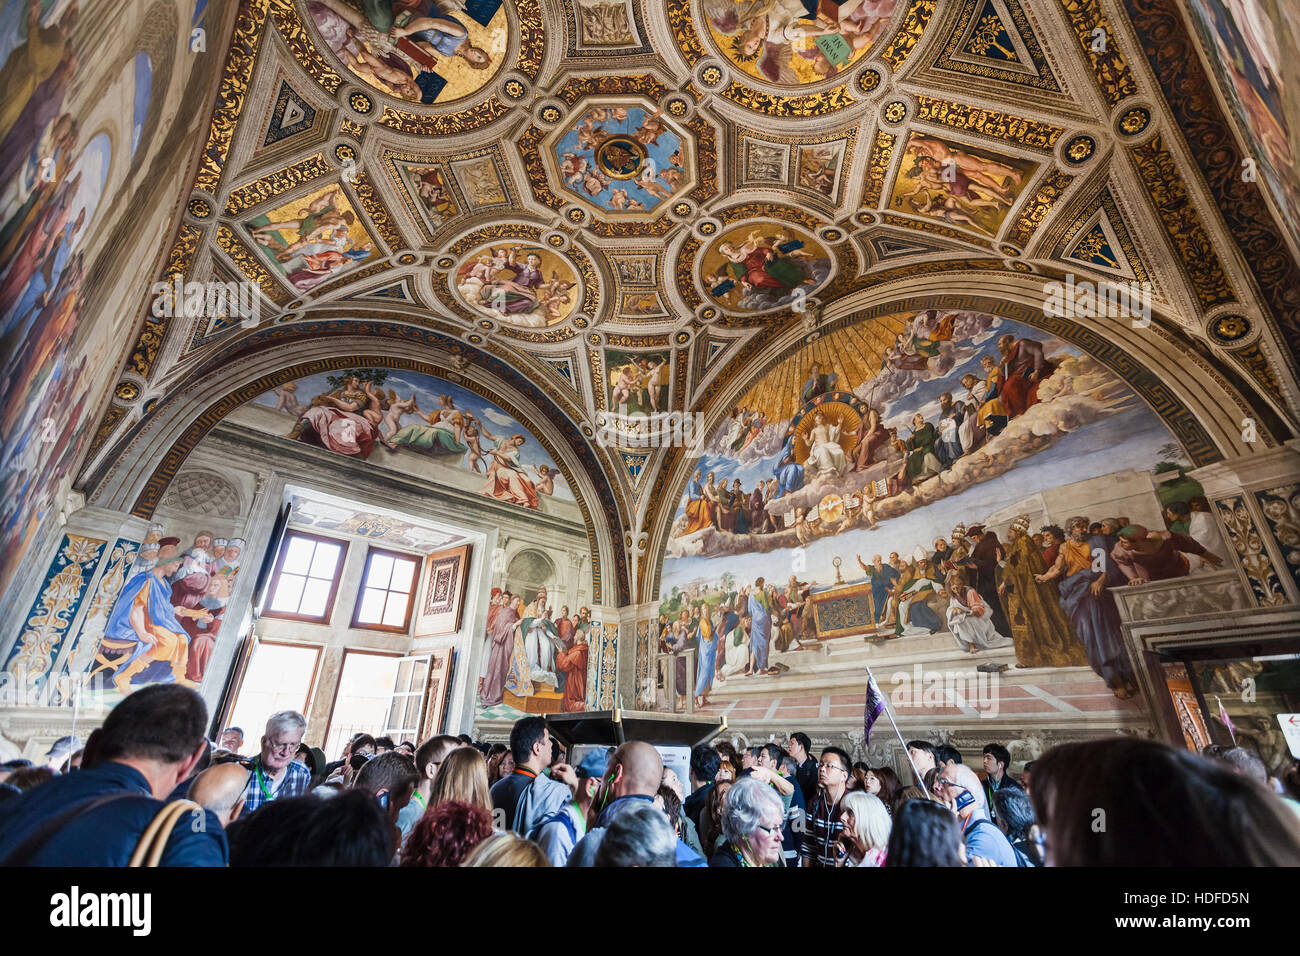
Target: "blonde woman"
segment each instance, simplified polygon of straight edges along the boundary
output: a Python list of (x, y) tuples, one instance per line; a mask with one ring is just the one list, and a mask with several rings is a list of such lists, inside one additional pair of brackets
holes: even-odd
[(487, 765), (483, 756), (475, 747), (463, 746), (453, 750), (444, 758), (433, 781), (428, 804), (430, 809), (445, 801), (453, 800), (484, 808), (491, 816), (493, 808), (489, 791)]
[(505, 832), (496, 834), (481, 842), (461, 865), (465, 867), (550, 867), (550, 862), (546, 855), (538, 845), (511, 832)]
[(847, 853), (841, 865), (845, 867), (880, 867), (884, 865), (891, 829), (891, 817), (884, 804), (877, 796), (864, 790), (854, 790), (845, 794), (842, 801), (843, 841), (847, 848)]

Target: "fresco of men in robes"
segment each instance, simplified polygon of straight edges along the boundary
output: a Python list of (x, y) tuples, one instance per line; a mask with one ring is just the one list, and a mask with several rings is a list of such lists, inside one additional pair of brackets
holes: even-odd
[(542, 587), (531, 602), (525, 602), (523, 596), (500, 588), (493, 588), (490, 597), (485, 635), (488, 645), (485, 666), (477, 684), (480, 710), (507, 705), (529, 713), (579, 712), (586, 709), (588, 634), (592, 626), (590, 611), (585, 605), (570, 615), (568, 606), (560, 606), (558, 615), (549, 604), (547, 589)]

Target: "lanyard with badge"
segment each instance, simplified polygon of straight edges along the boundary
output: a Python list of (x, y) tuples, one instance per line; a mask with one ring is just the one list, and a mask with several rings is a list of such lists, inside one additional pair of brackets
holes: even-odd
[(269, 788), (262, 770), (260, 756), (255, 764), (255, 775), (260, 789), (266, 801), (273, 801), (275, 796)]

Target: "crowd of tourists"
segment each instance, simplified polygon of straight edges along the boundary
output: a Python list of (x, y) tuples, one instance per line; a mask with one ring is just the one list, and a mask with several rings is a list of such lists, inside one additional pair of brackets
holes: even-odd
[(1148, 740), (1116, 737), (1056, 746), (1011, 775), (1012, 756), (1002, 743), (987, 744), (974, 767), (953, 747), (912, 740), (894, 766), (869, 767), (835, 745), (817, 748), (805, 732), (740, 750), (727, 741), (692, 748), (685, 780), (645, 741), (585, 750), (574, 764), (541, 716), (516, 721), (506, 745), (441, 734), (419, 743), (357, 733), (334, 762), (304, 742), (308, 724), (292, 710), (271, 715), (255, 748), (245, 755), (243, 730), (228, 728), (210, 742), (206, 706), (194, 690), (155, 684), (126, 697), (84, 743), (65, 737), (52, 748), (43, 767), (21, 759), (0, 765), (0, 862), (8, 866), (126, 866), (145, 840), (154, 840), (164, 866), (638, 867), (649, 866), (771, 867), (1300, 865), (1300, 770), (1293, 761), (1274, 778), (1258, 755), (1242, 747), (1210, 747), (1201, 755)]

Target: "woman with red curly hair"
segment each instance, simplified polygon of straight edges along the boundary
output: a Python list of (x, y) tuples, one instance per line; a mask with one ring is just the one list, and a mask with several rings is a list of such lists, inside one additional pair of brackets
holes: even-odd
[(464, 802), (448, 800), (430, 807), (415, 825), (402, 853), (400, 865), (404, 867), (457, 867), (484, 840), (492, 834), (491, 815), (481, 807)]

